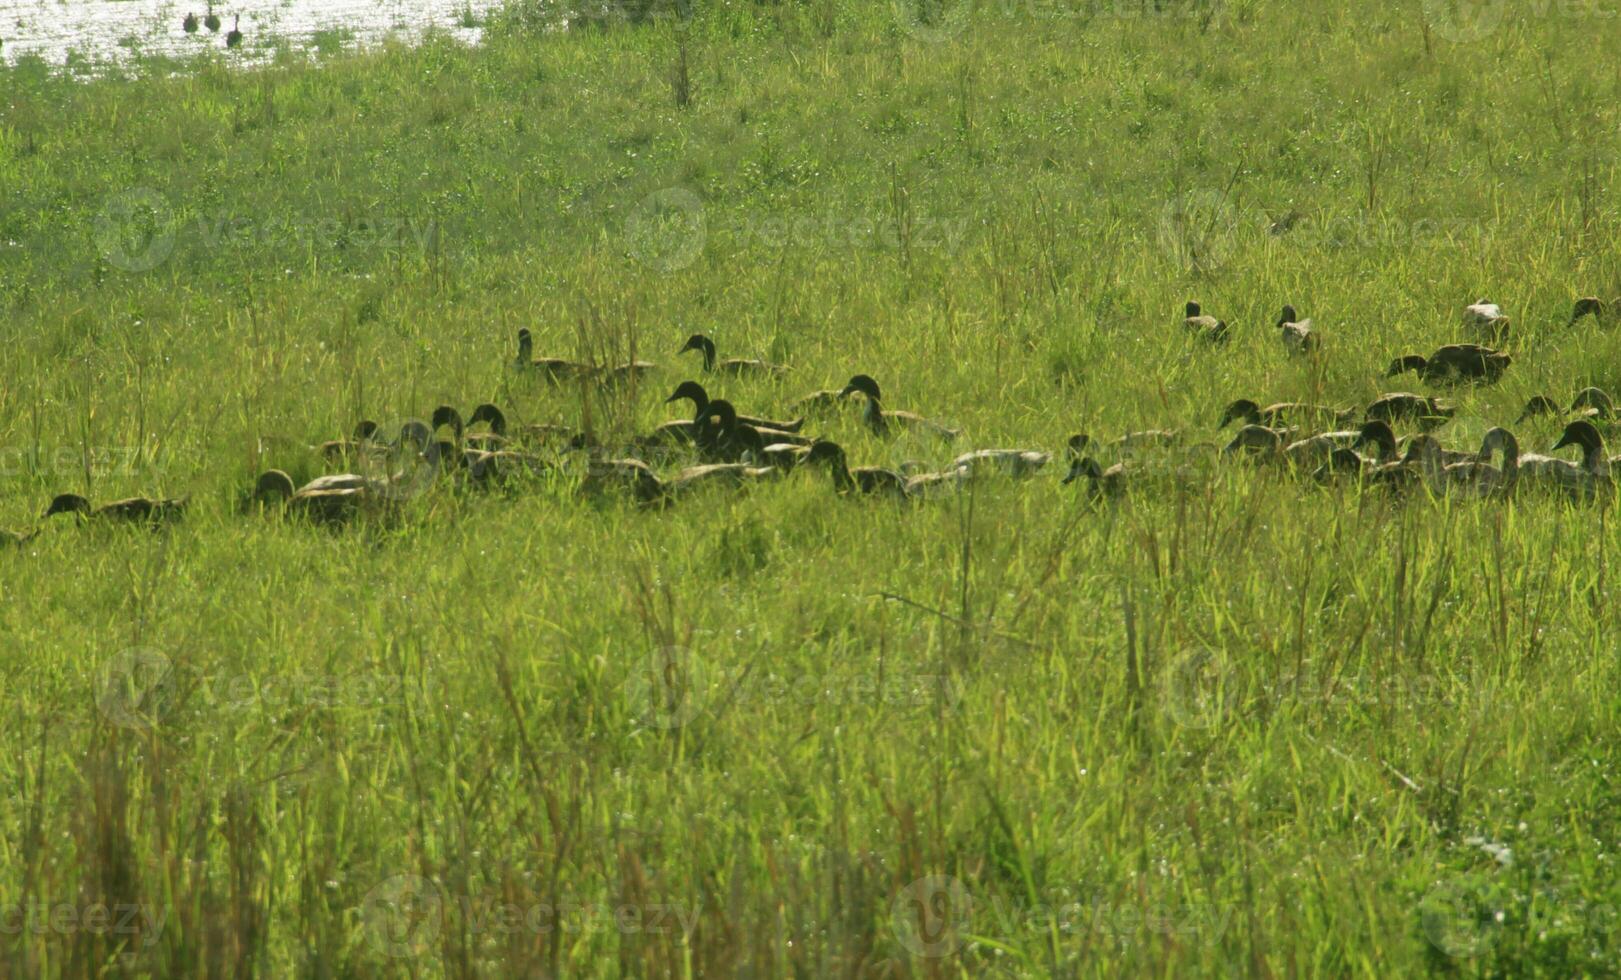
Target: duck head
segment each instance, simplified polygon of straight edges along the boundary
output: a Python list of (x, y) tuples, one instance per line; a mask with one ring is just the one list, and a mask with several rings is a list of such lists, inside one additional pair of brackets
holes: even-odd
[(458, 410), (449, 405), (440, 405), (434, 411), (430, 420), (430, 426), (435, 434), (442, 428), (447, 425), (451, 427), (456, 440), (460, 440), (464, 431), (464, 422)]
[(358, 442), (365, 442), (374, 439), (379, 429), (378, 423), (369, 419), (362, 419), (356, 426), (354, 433), (354, 439)]
[(531, 332), (528, 328), (520, 328), (518, 332), (518, 353), (517, 360), (521, 362), (527, 362), (531, 359), (533, 347), (533, 340)]
[(1592, 315), (1596, 318), (1602, 318), (1605, 313), (1605, 304), (1598, 297), (1582, 297), (1574, 302), (1570, 322), (1573, 324), (1584, 316)]
[(1247, 399), (1240, 399), (1232, 402), (1224, 410), (1218, 424), (1218, 429), (1223, 428), (1237, 420), (1241, 420), (1248, 424), (1258, 423), (1260, 419), (1260, 406), (1254, 401)]
[(1358, 435), (1353, 444), (1353, 449), (1372, 444), (1377, 448), (1376, 458), (1382, 462), (1392, 459), (1396, 453), (1396, 438), (1388, 422), (1380, 419), (1366, 421), (1358, 431)]
[(399, 436), (393, 445), (397, 448), (409, 442), (414, 445), (417, 452), (425, 452), (434, 440), (432, 430), (423, 422), (413, 419), (402, 424)]
[(1555, 401), (1547, 395), (1536, 395), (1529, 399), (1517, 420), (1515, 424), (1522, 424), (1529, 419), (1545, 415), (1558, 416), (1563, 414)]
[(881, 400), (881, 393), (877, 382), (870, 376), (863, 374), (857, 374), (852, 377), (841, 392), (841, 397), (858, 392), (866, 396), (869, 400), (876, 401)]
[(1090, 480), (1095, 481), (1101, 478), (1103, 471), (1099, 463), (1091, 457), (1076, 457), (1072, 462), (1068, 472), (1061, 482), (1066, 485), (1084, 476)]
[(1560, 439), (1553, 447), (1553, 452), (1572, 445), (1580, 446), (1583, 451), (1584, 461), (1592, 459), (1596, 456), (1603, 458), (1603, 440), (1597, 428), (1589, 421), (1584, 419), (1571, 422), (1566, 427)]
[(716, 353), (714, 343), (705, 335), (701, 333), (694, 333), (687, 340), (683, 347), (679, 350), (678, 354), (693, 350), (702, 351), (706, 370), (713, 368)]
[(1066, 445), (1067, 451), (1072, 459), (1079, 459), (1085, 453), (1091, 442), (1091, 437), (1086, 433), (1075, 433), (1068, 438)]
[(1429, 361), (1421, 355), (1406, 355), (1393, 360), (1386, 373), (1387, 377), (1397, 376), (1408, 370), (1421, 372), (1425, 370)]
[(269, 469), (257, 478), (250, 500), (254, 502), (269, 503), (279, 498), (284, 500), (293, 496), (295, 489), (294, 483), (289, 474), (279, 469)]
[(469, 427), (487, 423), (494, 434), (503, 437), (506, 433), (506, 420), (503, 412), (494, 403), (482, 403), (475, 408), (467, 423)]
[(693, 380), (687, 380), (680, 383), (672, 394), (665, 401), (666, 405), (683, 399), (690, 399), (694, 404), (696, 412), (702, 413), (709, 403), (709, 398), (705, 389), (701, 384)]
[(1570, 411), (1587, 410), (1595, 417), (1607, 419), (1614, 416), (1614, 403), (1610, 395), (1602, 389), (1597, 387), (1588, 387), (1577, 393), (1570, 406)]
[(1185, 316), (1189, 318), (1197, 317), (1201, 315), (1201, 304), (1196, 301), (1188, 301), (1185, 306)]
[(1299, 322), (1296, 310), (1291, 304), (1284, 304), (1276, 326), (1281, 326), (1288, 323), (1294, 323)]
[(47, 519), (57, 514), (64, 513), (74, 513), (87, 517), (91, 512), (91, 506), (88, 500), (81, 495), (70, 493), (56, 495), (42, 515), (42, 519)]
[(1233, 440), (1224, 447), (1223, 452), (1230, 454), (1242, 451), (1259, 452), (1272, 452), (1282, 448), (1283, 438), (1276, 430), (1256, 424), (1247, 424), (1239, 429)]
[(820, 440), (812, 444), (806, 458), (807, 462), (822, 464), (843, 464), (846, 457), (842, 446), (834, 442), (825, 440)]
[(1507, 472), (1516, 469), (1520, 453), (1517, 439), (1510, 430), (1503, 427), (1493, 427), (1485, 433), (1478, 456), (1481, 461), (1489, 462), (1497, 451), (1501, 450), (1504, 454), (1503, 470)]

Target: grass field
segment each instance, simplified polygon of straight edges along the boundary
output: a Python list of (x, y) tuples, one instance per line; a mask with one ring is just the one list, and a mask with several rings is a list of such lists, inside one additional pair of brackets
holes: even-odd
[[(1358, 404), (1420, 382), (1381, 377), (1390, 357), (1462, 339), (1461, 305), (1487, 295), (1514, 317), (1514, 365), (1499, 385), (1459, 391), (1444, 443), (1468, 449), (1538, 392), (1621, 385), (1621, 347), (1612, 324), (1565, 324), (1574, 297), (1621, 295), (1621, 34), (1614, 2), (1480, 6), (1474, 21), (1434, 2), (987, 0), (925, 9), (829, 0), (762, 6), (733, 0), (676, 17), (558, 32), (527, 7), (496, 17), (478, 50), (440, 41), (237, 73), (225, 57), (85, 83), (28, 62), (0, 71), (0, 527), (31, 528), (54, 493), (192, 495), (185, 521), (160, 532), (53, 523), (23, 547), (1, 551), (0, 973), (21, 976), (1191, 976), (1614, 976), (1621, 942), (1621, 740), (1612, 513), (1544, 495), (1481, 503), (1329, 487), (1201, 454), (1149, 460), (1132, 499), (1098, 507), (1049, 472), (913, 506), (840, 499), (820, 471), (745, 492), (708, 492), (661, 511), (573, 496), (579, 473), (494, 494), (427, 485), (396, 522), (324, 531), (237, 508), (263, 468), (320, 473), (308, 443), (492, 399), (516, 421), (584, 421), (612, 440), (670, 417), (663, 396), (700, 365), (673, 352), (700, 328), (730, 354), (791, 364), (784, 380), (708, 384), (756, 415), (864, 371), (883, 383), (887, 402), (964, 428), (957, 444), (872, 438), (851, 414), (806, 426), (841, 441), (854, 464), (942, 463), (972, 446), (1060, 447), (1068, 434), (1179, 426), (1203, 444), (1230, 398)], [(552, 388), (509, 370), (522, 325), (544, 353), (656, 360), (657, 379), (612, 395)], [(1284, 301), (1315, 319), (1327, 350), (1314, 362), (1287, 359), (1271, 324)], [(1178, 323), (1188, 298), (1233, 324), (1227, 348), (1192, 346)], [(1561, 429), (1549, 419), (1516, 428), (1525, 450), (1548, 451)]]

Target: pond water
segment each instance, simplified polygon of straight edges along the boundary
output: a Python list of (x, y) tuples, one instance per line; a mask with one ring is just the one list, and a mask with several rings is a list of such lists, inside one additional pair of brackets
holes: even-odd
[[(243, 39), (231, 56), (250, 64), (269, 60), (283, 43), (299, 50), (327, 52), (377, 42), (389, 36), (416, 38), (429, 28), (437, 28), (467, 43), (478, 43), (486, 14), (501, 0), (238, 0), (216, 3), (212, 10), (222, 19), (218, 31), (211, 31), (204, 21), (209, 8), (206, 0), (0, 0), (0, 57), (10, 64), (25, 56), (37, 56), (56, 66), (72, 63), (76, 70), (93, 71), (96, 67), (123, 62), (140, 55), (166, 55), (185, 58), (210, 49), (226, 50), (226, 37), (239, 16)], [(195, 33), (187, 33), (182, 26), (187, 13), (195, 13), (200, 22)]]

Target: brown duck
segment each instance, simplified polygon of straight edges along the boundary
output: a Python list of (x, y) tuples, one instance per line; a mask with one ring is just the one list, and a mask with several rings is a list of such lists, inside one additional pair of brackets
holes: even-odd
[(1387, 376), (1395, 377), (1406, 371), (1416, 371), (1423, 380), (1434, 383), (1480, 382), (1487, 383), (1497, 381), (1512, 363), (1511, 355), (1477, 344), (1452, 344), (1439, 348), (1427, 358), (1420, 355), (1407, 355), (1394, 359), (1387, 371)]

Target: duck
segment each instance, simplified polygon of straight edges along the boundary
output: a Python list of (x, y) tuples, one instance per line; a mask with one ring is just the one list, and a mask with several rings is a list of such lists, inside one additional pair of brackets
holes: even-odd
[(1116, 463), (1105, 469), (1091, 456), (1073, 458), (1069, 471), (1061, 482), (1066, 485), (1074, 482), (1082, 477), (1087, 477), (1090, 494), (1095, 498), (1106, 498), (1117, 499), (1125, 496), (1128, 488), (1126, 467), (1123, 463)]
[(1225, 322), (1202, 312), (1200, 302), (1188, 301), (1185, 307), (1185, 316), (1182, 324), (1185, 332), (1202, 341), (1213, 343), (1224, 343), (1228, 338), (1228, 327)]
[(795, 469), (808, 458), (812, 446), (786, 443), (774, 443), (762, 447), (757, 454), (760, 462), (784, 471), (789, 471)]
[(1325, 422), (1337, 426), (1350, 425), (1356, 418), (1356, 411), (1304, 403), (1276, 403), (1263, 407), (1248, 399), (1238, 399), (1227, 405), (1219, 420), (1217, 428), (1221, 429), (1235, 421), (1270, 426), (1312, 421)]
[(518, 369), (539, 371), (549, 382), (556, 384), (593, 378), (598, 374), (596, 366), (562, 358), (533, 357), (533, 336), (529, 328), (521, 328), (518, 332), (518, 352), (513, 362)]
[(1421, 433), (1410, 440), (1402, 457), (1391, 461), (1369, 465), (1364, 476), (1368, 481), (1395, 491), (1405, 491), (1422, 484), (1434, 487), (1439, 486), (1444, 465), (1439, 442), (1432, 435)]
[(1366, 419), (1393, 422), (1409, 419), (1415, 421), (1424, 429), (1433, 429), (1449, 421), (1455, 413), (1455, 408), (1440, 399), (1408, 392), (1394, 392), (1381, 395), (1366, 408), (1364, 415)]
[(926, 431), (947, 440), (956, 439), (960, 434), (960, 430), (951, 428), (910, 412), (882, 409), (881, 404), (881, 393), (876, 379), (864, 374), (857, 374), (851, 378), (844, 389), (845, 393), (860, 393), (866, 397), (863, 419), (870, 429), (879, 436), (888, 436), (893, 430), (902, 428)]
[[(1460, 490), (1481, 497), (1501, 495), (1511, 492), (1517, 482), (1520, 457), (1518, 441), (1510, 430), (1502, 427), (1493, 427), (1484, 434), (1480, 450), (1472, 460), (1444, 463), (1441, 473), (1443, 486), (1448, 490)], [(1499, 466), (1492, 462), (1498, 450), (1503, 452), (1503, 463)]]
[[(693, 380), (687, 380), (680, 383), (664, 403), (668, 404), (685, 399), (692, 401), (694, 408), (694, 420), (703, 417), (710, 403), (709, 395), (703, 385)], [(781, 421), (739, 414), (737, 418), (739, 422), (761, 429), (767, 429), (790, 433), (798, 433), (804, 424), (804, 417)]]
[(747, 451), (758, 453), (767, 445), (776, 444), (809, 445), (812, 441), (807, 437), (785, 431), (743, 423), (730, 402), (725, 399), (714, 399), (709, 402), (702, 417), (697, 420), (698, 428), (695, 441), (703, 451), (717, 451), (724, 455), (728, 453), (740, 454)]
[(239, 28), (240, 20), (240, 16), (238, 15), (234, 18), (232, 30), (226, 36), (226, 46), (233, 49), (239, 47), (243, 39), (243, 35)]
[(192, 35), (198, 31), (199, 23), (199, 17), (193, 12), (188, 12), (183, 21), (182, 27), (184, 32)]
[(467, 435), (461, 441), (462, 445), (471, 449), (488, 452), (506, 449), (510, 442), (505, 414), (494, 403), (480, 403), (474, 409), (466, 424), (469, 429), (482, 424), (488, 426), (488, 430)]
[(1318, 335), (1312, 329), (1311, 319), (1300, 319), (1292, 305), (1285, 304), (1276, 325), (1280, 331), (1286, 352), (1291, 355), (1308, 355), (1317, 352), (1319, 347)]
[(465, 430), (464, 420), (457, 409), (447, 404), (443, 404), (436, 407), (430, 417), (429, 426), (436, 437), (442, 428), (449, 426), (452, 431), (452, 441), (458, 445), (462, 442)]
[[(1568, 423), (1561, 437), (1551, 450), (1555, 452), (1567, 447), (1576, 446), (1582, 450), (1583, 459), (1580, 464), (1554, 457), (1538, 457), (1531, 469), (1534, 476), (1544, 482), (1585, 498), (1609, 495), (1613, 489), (1611, 470), (1601, 434), (1591, 421), (1580, 419)], [(1522, 456), (1517, 463), (1523, 476), (1527, 471), (1527, 458)]]
[(1358, 428), (1358, 437), (1350, 447), (1353, 451), (1371, 444), (1375, 449), (1374, 464), (1385, 464), (1394, 461), (1398, 454), (1396, 437), (1390, 425), (1384, 419), (1371, 419)]
[(1573, 305), (1572, 312), (1567, 327), (1572, 326), (1584, 317), (1591, 316), (1597, 321), (1602, 322), (1608, 312), (1607, 305), (1597, 297), (1590, 296), (1577, 299)]
[(1297, 430), (1271, 427), (1252, 423), (1240, 427), (1233, 438), (1222, 450), (1223, 454), (1232, 455), (1243, 453), (1257, 458), (1268, 459), (1279, 456), (1286, 445), (1290, 445)]
[(881, 495), (902, 498), (908, 496), (908, 478), (893, 471), (877, 467), (849, 467), (844, 449), (838, 443), (822, 440), (812, 444), (805, 460), (806, 463), (826, 466), (830, 471), (835, 488), (841, 494)]
[(734, 375), (779, 375), (786, 371), (785, 366), (755, 359), (734, 358), (716, 361), (716, 346), (711, 339), (702, 333), (693, 333), (681, 348), (677, 355), (694, 350), (702, 351), (705, 371), (713, 373), (722, 373)]
[(711, 464), (688, 467), (669, 480), (661, 480), (643, 461), (631, 459), (593, 460), (577, 492), (581, 495), (596, 495), (616, 486), (629, 489), (639, 503), (651, 505), (668, 503), (675, 496), (708, 484), (723, 483), (737, 484), (771, 478), (779, 475), (781, 471), (769, 466), (754, 466), (738, 463)]
[(794, 410), (803, 414), (823, 414), (830, 410), (846, 407), (854, 402), (848, 389), (819, 389), (794, 400)]
[(1608, 421), (1616, 417), (1614, 401), (1604, 389), (1597, 387), (1587, 387), (1578, 392), (1574, 397), (1568, 411), (1572, 413), (1579, 413), (1588, 418)]
[(547, 475), (557, 471), (557, 465), (551, 461), (532, 453), (509, 449), (488, 450), (469, 447), (459, 457), (467, 478), (476, 486), (483, 487), (505, 483), (516, 477), (526, 476), (530, 477)]
[(142, 497), (121, 499), (93, 507), (88, 499), (79, 494), (63, 493), (54, 497), (42, 515), (42, 521), (60, 513), (75, 513), (81, 521), (94, 520), (105, 522), (156, 524), (168, 523), (179, 519), (185, 511), (189, 497), (163, 499)]
[(356, 517), (369, 505), (386, 504), (391, 498), (381, 492), (381, 482), (356, 474), (341, 474), (318, 477), (298, 489), (289, 474), (279, 469), (271, 469), (258, 476), (249, 502), (268, 506), (280, 502), (288, 511), (321, 523), (340, 523)]
[(1543, 416), (1564, 416), (1564, 411), (1553, 398), (1545, 394), (1538, 394), (1529, 398), (1514, 424), (1520, 425), (1531, 419)]
[(318, 444), (312, 448), (329, 462), (338, 462), (376, 448), (374, 440), (379, 429), (377, 422), (364, 418), (356, 426), (352, 438), (331, 440)]
[(35, 537), (38, 533), (38, 528), (25, 532), (20, 532), (7, 529), (0, 529), (0, 549), (23, 546)]
[(1499, 379), (1513, 361), (1510, 355), (1479, 344), (1451, 344), (1439, 348), (1427, 358), (1420, 355), (1406, 355), (1393, 360), (1386, 375), (1393, 377), (1410, 370), (1415, 371), (1425, 380), (1434, 383), (1450, 383), (1460, 381), (1492, 382)]
[(1466, 326), (1474, 329), (1491, 343), (1501, 343), (1507, 339), (1511, 320), (1503, 314), (1499, 305), (1483, 298), (1465, 306), (1463, 310), (1463, 321)]
[(210, 2), (207, 7), (204, 23), (208, 30), (217, 33), (221, 26), (221, 21), (218, 15), (214, 12), (212, 3)]
[(1371, 469), (1378, 464), (1349, 448), (1335, 448), (1330, 454), (1327, 460), (1313, 472), (1312, 477), (1317, 483), (1326, 483), (1345, 476), (1350, 476), (1360, 479), (1366, 476)]
[(949, 469), (972, 472), (985, 467), (993, 467), (1015, 478), (1029, 476), (1043, 469), (1052, 459), (1052, 453), (1043, 451), (1015, 449), (981, 449), (959, 455), (952, 463)]

